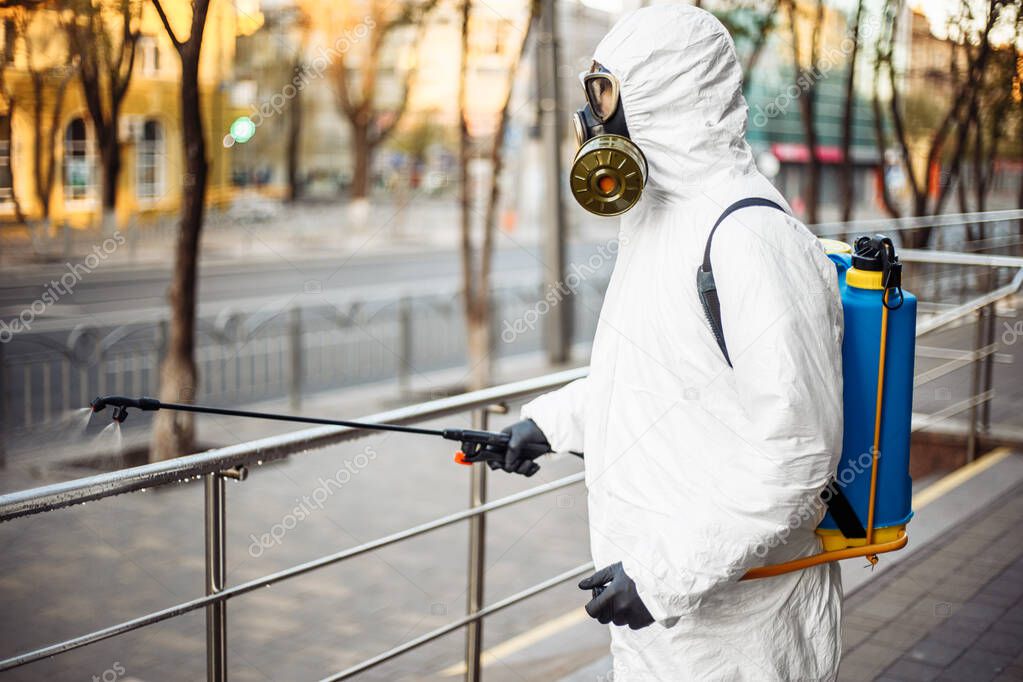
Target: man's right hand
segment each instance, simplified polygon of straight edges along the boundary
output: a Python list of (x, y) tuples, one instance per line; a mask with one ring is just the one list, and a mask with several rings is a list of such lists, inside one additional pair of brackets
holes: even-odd
[(505, 454), (504, 464), (494, 460), (488, 460), (489, 467), (494, 470), (499, 468), (511, 473), (517, 473), (528, 477), (534, 475), (539, 469), (539, 465), (532, 461), (544, 452), (550, 452), (550, 446), (543, 433), (533, 420), (525, 419), (505, 428), (501, 432), (509, 434), (509, 441)]

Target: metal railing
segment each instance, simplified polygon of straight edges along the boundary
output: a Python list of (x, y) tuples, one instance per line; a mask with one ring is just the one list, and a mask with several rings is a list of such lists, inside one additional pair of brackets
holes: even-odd
[[(397, 392), (406, 396), (413, 382), (413, 368), (422, 371), (459, 367), (465, 357), (463, 313), (457, 286), (447, 280), (381, 287), (338, 295), (322, 291), (299, 306), (291, 295), (270, 300), (222, 302), (201, 305), (198, 312), (196, 362), (202, 381), (193, 400), (216, 404), (286, 398), (297, 408), (303, 396), (337, 387), (393, 381)], [(42, 319), (0, 346), (0, 436), (34, 437), (57, 426), (74, 407), (101, 393), (157, 394), (159, 369), (169, 323), (165, 308), (114, 312), (103, 315), (103, 324), (61, 319)], [(503, 273), (493, 285), (494, 320), (519, 318), (544, 295), (540, 287), (523, 284), (521, 275)], [(574, 331), (577, 339), (592, 337), (601, 296), (607, 284), (608, 272), (599, 272), (579, 284)], [(499, 344), (494, 351), (500, 358), (540, 350), (541, 329), (532, 327), (516, 334), (512, 342)], [(503, 330), (495, 327), (493, 337), (500, 338)]]
[[(205, 608), (207, 679), (227, 680), (227, 600), (457, 523), (469, 520), (469, 546), (466, 615), (325, 678), (331, 680), (345, 679), (390, 660), (460, 628), (466, 629), (465, 663), (467, 680), (478, 680), (481, 674), (482, 628), (486, 617), (592, 570), (592, 564), (587, 562), (485, 606), (483, 600), (486, 514), (584, 481), (581, 472), (492, 501), (486, 499), (486, 467), (474, 465), (470, 483), (470, 507), (353, 547), (325, 555), (237, 585), (225, 585), (226, 478), (244, 479), (249, 466), (365, 436), (366, 431), (350, 428), (320, 427), (235, 445), (195, 455), (12, 493), (0, 497), (0, 522), (157, 486), (165, 485), (201, 475), (205, 477), (205, 595), (0, 661), (0, 672), (31, 663)], [(1009, 282), (955, 305), (938, 307), (918, 324), (917, 338), (950, 328), (976, 317), (977, 329), (973, 350), (964, 351), (920, 346), (920, 356), (948, 361), (918, 375), (918, 387), (972, 364), (971, 396), (915, 421), (914, 430), (925, 429), (956, 414), (969, 411), (969, 458), (974, 456), (993, 393), (991, 386), (991, 363), (995, 361), (998, 342), (992, 329), (996, 305), (1017, 293), (1023, 285), (1023, 257), (904, 250), (903, 260), (912, 263), (1015, 270)], [(506, 410), (507, 404), (549, 391), (587, 374), (586, 367), (372, 415), (366, 421), (409, 424), (470, 411), (475, 428), (487, 428), (488, 415)]]

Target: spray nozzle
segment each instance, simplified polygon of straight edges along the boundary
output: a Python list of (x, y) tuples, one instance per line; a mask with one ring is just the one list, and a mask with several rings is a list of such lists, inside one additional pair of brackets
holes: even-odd
[(160, 400), (144, 397), (136, 399), (123, 396), (113, 396), (101, 396), (94, 399), (90, 404), (91, 408), (94, 413), (102, 411), (108, 406), (114, 408), (112, 414), (113, 420), (122, 424), (128, 416), (128, 408), (134, 408), (146, 411), (154, 411), (160, 409), (161, 405)]

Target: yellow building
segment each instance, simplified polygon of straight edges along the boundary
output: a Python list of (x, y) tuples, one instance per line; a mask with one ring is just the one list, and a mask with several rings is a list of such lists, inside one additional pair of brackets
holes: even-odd
[[(3, 23), (4, 91), (0, 97), (0, 221), (16, 220), (18, 207), (27, 221), (40, 220), (45, 212), (37, 187), (45, 188), (46, 168), (52, 139), (53, 165), (49, 217), (53, 223), (85, 227), (101, 222), (101, 170), (96, 137), (77, 74), (69, 72), (69, 45), (57, 2), (32, 10), (14, 9), (0, 10)], [(180, 60), (151, 2), (144, 2), (138, 25), (139, 34), (133, 71), (120, 111), (118, 136), (121, 143), (121, 164), (116, 201), (118, 224), (125, 225), (129, 217), (150, 218), (177, 212), (182, 191), (183, 161), (179, 110)], [(254, 30), (259, 22), (258, 4), (225, 0), (212, 0), (203, 42), (199, 75), (210, 168), (208, 198), (212, 204), (230, 199), (230, 151), (220, 143), (231, 122), (240, 112), (229, 106), (226, 85), (231, 80), (236, 36), (242, 31)], [(186, 37), (190, 19), (188, 4), (168, 1), (164, 4), (179, 38)], [(41, 147), (42, 183), (37, 182), (36, 145)], [(66, 82), (62, 104), (54, 117), (54, 108), (62, 82)], [(109, 23), (118, 27), (119, 17), (114, 16)]]

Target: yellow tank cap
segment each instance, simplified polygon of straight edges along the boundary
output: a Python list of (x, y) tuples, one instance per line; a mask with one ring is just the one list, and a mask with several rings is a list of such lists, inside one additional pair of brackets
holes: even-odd
[(819, 240), (827, 254), (852, 254), (852, 247), (848, 243), (838, 240), (823, 238), (819, 238)]
[[(846, 538), (838, 529), (827, 529), (817, 528), (816, 532), (823, 542), (824, 551), (831, 551), (866, 545), (866, 538)], [(874, 543), (884, 543), (896, 540), (901, 532), (905, 531), (905, 524), (895, 526), (874, 528), (873, 539)]]
[(859, 289), (882, 290), (882, 271), (863, 270), (853, 267), (846, 270), (846, 282), (848, 286), (854, 287)]

